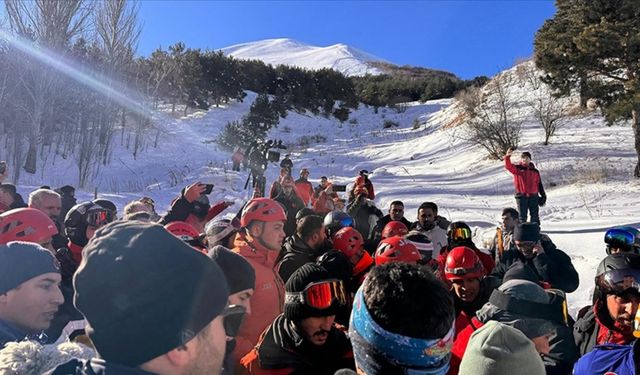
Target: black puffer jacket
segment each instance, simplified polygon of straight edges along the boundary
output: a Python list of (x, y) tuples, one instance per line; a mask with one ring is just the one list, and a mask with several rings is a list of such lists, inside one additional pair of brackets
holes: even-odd
[(242, 359), (242, 365), (255, 371), (257, 366), (263, 370), (287, 370), (287, 374), (324, 375), (333, 375), (337, 370), (347, 368), (354, 369), (355, 366), (351, 344), (345, 333), (334, 326), (330, 331), (327, 341), (321, 346), (316, 346), (303, 339), (297, 331), (291, 321), (280, 314), (262, 335), (256, 347)]
[(311, 249), (297, 234), (288, 238), (283, 245), (281, 260), (276, 264), (276, 269), (282, 279), (285, 283), (294, 272), (303, 265), (307, 263), (315, 263), (317, 258), (323, 254), (326, 250), (324, 247), (319, 249)]
[(526, 259), (519, 250), (508, 250), (504, 252), (500, 261), (493, 270), (492, 275), (502, 280), (505, 274), (514, 263), (521, 262), (532, 269), (539, 277), (539, 281), (548, 282), (552, 288), (560, 289), (567, 293), (570, 293), (576, 290), (579, 284), (579, 277), (568, 255), (558, 248), (551, 242), (547, 242), (543, 240), (542, 245), (545, 251), (531, 259)]

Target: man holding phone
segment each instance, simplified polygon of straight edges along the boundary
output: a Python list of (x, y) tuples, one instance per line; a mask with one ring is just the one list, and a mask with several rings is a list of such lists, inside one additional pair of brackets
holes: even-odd
[(211, 206), (207, 195), (211, 193), (214, 185), (212, 184), (204, 184), (200, 182), (195, 182), (182, 190), (180, 197), (176, 199), (172, 202), (171, 207), (165, 216), (160, 220), (160, 224), (164, 225), (176, 221), (183, 221), (192, 225), (200, 233), (204, 233), (206, 223), (225, 209), (235, 203), (223, 201)]

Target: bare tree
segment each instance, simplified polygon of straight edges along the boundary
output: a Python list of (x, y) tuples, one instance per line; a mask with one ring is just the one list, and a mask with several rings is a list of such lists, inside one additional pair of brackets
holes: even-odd
[(501, 158), (509, 147), (517, 147), (520, 140), (522, 121), (522, 117), (517, 108), (518, 101), (507, 93), (504, 76), (500, 75), (493, 79), (481, 88), (470, 87), (459, 98), (464, 112), (468, 119), (463, 133), (460, 137), (465, 140), (478, 145), (486, 149), (491, 157), (497, 159)]
[(535, 118), (541, 125), (544, 131), (544, 145), (548, 145), (551, 137), (555, 134), (556, 130), (564, 124), (568, 115), (565, 109), (563, 100), (558, 98), (554, 97), (553, 92), (542, 80), (539, 72), (535, 67), (532, 61), (521, 63), (516, 68), (516, 75), (522, 87), (527, 89), (529, 93), (528, 97), (525, 101), (526, 105), (530, 108)]
[[(33, 40), (34, 44), (56, 50), (61, 50), (84, 30), (90, 11), (84, 0), (67, 0), (63, 1), (47, 0), (24, 1), (20, 0), (5, 0), (5, 7), (11, 29), (20, 36)], [(35, 173), (37, 168), (37, 146), (41, 137), (40, 130), (44, 122), (49, 120), (46, 116), (47, 110), (52, 101), (59, 76), (51, 67), (36, 60), (23, 52), (19, 59), (13, 59), (27, 73), (21, 76), (21, 82), (30, 99), (25, 104), (23, 113), (28, 119), (25, 131), (28, 143), (27, 156), (23, 167), (29, 173)]]

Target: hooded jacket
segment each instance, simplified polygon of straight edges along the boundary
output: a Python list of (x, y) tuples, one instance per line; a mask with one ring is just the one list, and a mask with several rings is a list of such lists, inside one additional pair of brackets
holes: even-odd
[(573, 335), (580, 354), (583, 355), (589, 352), (597, 345), (610, 344), (627, 345), (634, 341), (635, 339), (632, 333), (632, 327), (623, 327), (615, 323), (610, 317), (605, 304), (598, 299), (593, 306), (584, 308), (578, 313), (578, 318), (573, 327)]
[(281, 315), (276, 318), (271, 326), (262, 335), (257, 346), (241, 360), (241, 364), (252, 374), (264, 375), (287, 374), (332, 375), (339, 369), (347, 368), (354, 369), (354, 359), (351, 344), (345, 333), (334, 325), (330, 331), (327, 341), (321, 346), (315, 346), (304, 339), (296, 329), (292, 321)]
[(284, 284), (274, 268), (278, 251), (271, 251), (254, 241), (249, 242), (237, 240), (237, 246), (232, 250), (245, 258), (255, 270), (256, 277), (254, 294), (251, 299), (252, 307), (252, 313), (246, 316), (236, 337), (236, 347), (234, 351), (234, 357), (238, 360), (248, 353), (258, 341), (260, 335), (269, 324), (283, 311), (284, 295)]

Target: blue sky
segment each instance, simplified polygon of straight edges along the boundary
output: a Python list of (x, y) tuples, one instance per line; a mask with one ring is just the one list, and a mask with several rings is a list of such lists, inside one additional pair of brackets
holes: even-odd
[(138, 52), (145, 56), (159, 46), (165, 47), (178, 41), (183, 41), (189, 47), (216, 49), (239, 43), (271, 38), (287, 37), (314, 45), (325, 46), (337, 43), (345, 43), (400, 65), (408, 64), (446, 70), (465, 78), (471, 78), (477, 75), (492, 75), (512, 65), (516, 59), (532, 55), (534, 33), (555, 11), (553, 1), (270, 1), (168, 1), (142, 0), (140, 14), (143, 26)]

